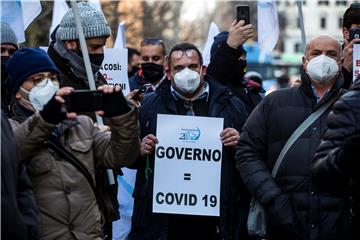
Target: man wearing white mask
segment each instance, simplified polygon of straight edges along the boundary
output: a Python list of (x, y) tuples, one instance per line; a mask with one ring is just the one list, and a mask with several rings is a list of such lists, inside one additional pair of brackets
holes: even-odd
[(236, 155), (237, 167), (247, 187), (253, 195), (255, 199), (263, 205), (268, 219), (267, 224), (268, 236), (272, 239), (348, 239), (350, 215), (349, 209), (340, 196), (322, 193), (312, 184), (311, 169), (314, 154), (325, 131), (326, 125), (326, 117), (330, 111), (330, 107), (313, 122), (297, 139), (288, 150), (285, 155), (275, 178), (272, 177), (272, 171), (279, 155), (285, 144), (293, 133), (305, 119), (324, 105), (336, 99), (343, 84), (343, 78), (341, 74), (341, 46), (335, 38), (327, 35), (320, 35), (311, 39), (306, 46), (301, 75), (302, 85), (297, 87), (282, 89), (266, 96), (249, 117), (242, 131)]
[[(132, 220), (132, 227), (129, 239), (221, 239), (238, 239), (241, 231), (246, 236), (246, 229), (239, 228), (241, 216), (239, 196), (241, 190), (246, 192), (245, 188), (238, 185), (241, 180), (235, 169), (234, 151), (239, 139), (239, 132), (246, 118), (246, 111), (242, 102), (237, 98), (225, 87), (204, 75), (206, 69), (202, 64), (202, 57), (200, 51), (191, 43), (181, 43), (176, 45), (171, 49), (168, 59), (167, 78), (171, 83), (170, 88), (162, 85), (155, 92), (146, 95), (139, 113), (141, 136), (142, 140), (140, 150), (140, 155), (136, 163), (137, 175), (134, 193), (134, 210)], [(219, 137), (223, 144), (223, 154), (221, 176), (220, 217), (152, 213), (154, 154), (155, 146), (158, 141), (156, 133), (157, 121), (157, 114), (166, 114), (217, 117), (224, 118), (224, 128)]]

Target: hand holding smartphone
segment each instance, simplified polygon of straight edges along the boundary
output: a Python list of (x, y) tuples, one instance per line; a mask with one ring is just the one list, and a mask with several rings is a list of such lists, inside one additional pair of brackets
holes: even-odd
[(147, 91), (151, 86), (151, 84), (144, 84), (138, 91), (131, 99), (135, 100), (136, 101), (140, 101), (141, 99), (140, 100), (140, 95), (146, 93)]
[(349, 40), (352, 41), (354, 39), (360, 39), (360, 28), (351, 28), (349, 31)]
[(236, 6), (237, 18), (237, 22), (241, 21), (239, 20), (244, 20), (245, 22), (244, 26), (250, 24), (250, 7), (248, 6), (242, 5), (238, 5)]
[(100, 111), (100, 110), (104, 111), (104, 117), (111, 117), (123, 114), (127, 112), (131, 109), (123, 95), (122, 91), (115, 91), (115, 90), (111, 93), (104, 93), (100, 90), (74, 90), (71, 94), (64, 97), (65, 101), (65, 105), (68, 113), (69, 112), (84, 113), (89, 112)]

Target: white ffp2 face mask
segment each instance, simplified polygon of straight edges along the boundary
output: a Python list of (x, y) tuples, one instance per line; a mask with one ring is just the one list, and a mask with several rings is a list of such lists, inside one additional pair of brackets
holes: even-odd
[(339, 71), (339, 67), (336, 61), (336, 60), (333, 59), (323, 54), (313, 58), (308, 62), (306, 71), (309, 76), (312, 80), (316, 81), (321, 84), (323, 84), (334, 78)]
[(196, 91), (200, 84), (200, 74), (197, 72), (188, 68), (186, 68), (181, 71), (175, 74), (174, 76), (174, 80), (176, 87), (180, 90), (185, 93), (192, 93)]
[(50, 78), (44, 78), (40, 83), (35, 86), (29, 91), (26, 90), (21, 87), (22, 90), (29, 94), (29, 100), (35, 110), (40, 111), (42, 110), (44, 106), (53, 96), (59, 89), (59, 85), (56, 84), (52, 82)]

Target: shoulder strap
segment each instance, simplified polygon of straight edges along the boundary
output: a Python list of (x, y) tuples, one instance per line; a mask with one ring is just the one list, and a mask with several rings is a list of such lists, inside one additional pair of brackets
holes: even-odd
[(318, 109), (314, 112), (298, 127), (287, 141), (280, 153), (273, 168), (272, 173), (273, 178), (275, 178), (286, 153), (294, 143), (310, 125), (318, 119), (333, 103), (337, 100), (339, 95), (336, 95), (330, 99)]

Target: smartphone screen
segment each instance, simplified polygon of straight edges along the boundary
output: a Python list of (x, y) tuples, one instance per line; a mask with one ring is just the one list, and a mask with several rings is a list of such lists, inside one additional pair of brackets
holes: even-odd
[(360, 39), (360, 28), (352, 28), (349, 30), (350, 40), (351, 41), (354, 39)]
[(237, 7), (236, 5), (237, 17), (237, 22), (241, 21), (239, 20), (244, 20), (245, 22), (244, 26), (245, 25), (251, 24), (250, 23), (250, 10), (249, 6), (242, 5), (238, 5)]

